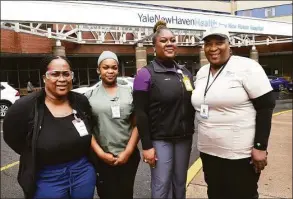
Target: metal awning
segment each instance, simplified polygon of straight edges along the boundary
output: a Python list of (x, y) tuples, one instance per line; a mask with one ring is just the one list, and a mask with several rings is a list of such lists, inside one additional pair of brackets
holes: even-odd
[(56, 1), (1, 1), (1, 28), (40, 36), (82, 44), (111, 44), (132, 45), (140, 41), (145, 45), (151, 45), (152, 43), (150, 36), (152, 32), (152, 28), (157, 20), (162, 19), (166, 21), (176, 36), (179, 46), (190, 46), (201, 45), (201, 39), (204, 31), (211, 27), (218, 26), (225, 28), (232, 34), (231, 41), (232, 46), (268, 45), (272, 43), (285, 43), (292, 42), (292, 23), (271, 21), (260, 19), (219, 14), (197, 12), (168, 8), (161, 8), (157, 6), (134, 5), (116, 2), (94, 1), (96, 2), (74, 1), (68, 1), (64, 2)]

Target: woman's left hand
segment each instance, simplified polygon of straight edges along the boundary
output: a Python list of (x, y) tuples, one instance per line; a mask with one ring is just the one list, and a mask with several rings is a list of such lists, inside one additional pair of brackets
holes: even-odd
[(263, 170), (267, 164), (267, 152), (262, 150), (260, 150), (253, 148), (252, 151), (251, 156), (252, 158), (251, 163), (253, 163), (255, 168), (256, 173), (260, 173), (262, 169)]
[(121, 165), (127, 163), (128, 160), (131, 154), (126, 151), (124, 151), (120, 153), (117, 157), (118, 158), (115, 163), (115, 165)]

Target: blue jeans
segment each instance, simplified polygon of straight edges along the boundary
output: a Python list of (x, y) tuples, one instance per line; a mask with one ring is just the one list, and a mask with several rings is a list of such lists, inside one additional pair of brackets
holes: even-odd
[(37, 187), (36, 192), (34, 198), (60, 198), (64, 199), (67, 198), (86, 199), (93, 198), (96, 182), (96, 173), (93, 165), (89, 162), (87, 158), (84, 157), (79, 160), (61, 164), (49, 166), (42, 168), (37, 175)]

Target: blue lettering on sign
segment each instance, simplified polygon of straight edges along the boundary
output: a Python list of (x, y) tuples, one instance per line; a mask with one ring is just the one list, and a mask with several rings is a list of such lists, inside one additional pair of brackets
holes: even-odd
[(264, 29), (264, 27), (260, 26), (252, 26), (251, 24), (250, 28), (251, 30), (258, 31), (263, 31)]
[(221, 27), (246, 31), (251, 30), (260, 32), (264, 30), (263, 26), (256, 25), (258, 26), (252, 25), (246, 25), (238, 23), (229, 23), (221, 21), (221, 22), (217, 20), (213, 19), (209, 19), (189, 18), (184, 18), (176, 16), (162, 16), (159, 14), (152, 14), (154, 15), (148, 14), (138, 13), (139, 21), (142, 23), (155, 23), (159, 20), (164, 20), (168, 24), (184, 25), (193, 26), (198, 26), (204, 28), (217, 27)]
[(238, 27), (234, 24), (230, 23), (228, 25), (229, 28), (234, 29)]
[(249, 28), (250, 27), (245, 25), (239, 24), (238, 25), (238, 29), (244, 30), (248, 30)]
[(159, 20), (163, 20), (168, 24), (172, 24), (187, 25), (205, 27), (214, 27), (218, 26), (218, 24), (216, 20), (211, 19), (203, 20), (196, 18), (192, 18), (188, 19), (184, 18), (181, 18), (177, 16), (173, 16), (169, 17), (162, 16), (158, 14), (154, 15), (146, 14), (139, 14), (138, 12), (138, 15), (140, 22), (145, 23), (154, 23), (158, 21)]

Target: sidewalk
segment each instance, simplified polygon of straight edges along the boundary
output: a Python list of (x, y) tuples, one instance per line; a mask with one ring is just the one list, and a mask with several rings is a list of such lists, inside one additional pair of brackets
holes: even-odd
[[(292, 111), (279, 114), (277, 114), (273, 117), (271, 133), (268, 150), (269, 154), (268, 159), (268, 165), (262, 173), (261, 177), (258, 184), (260, 189), (258, 189), (260, 196), (259, 198), (292, 198)], [(206, 184), (204, 180), (202, 169), (201, 169), (188, 186), (187, 191), (187, 198), (207, 198), (207, 193), (206, 195), (207, 188)]]

